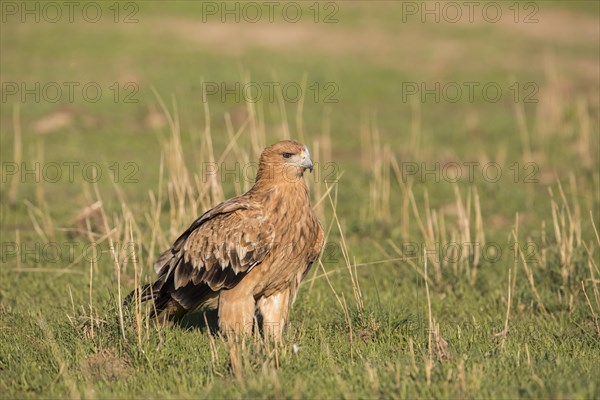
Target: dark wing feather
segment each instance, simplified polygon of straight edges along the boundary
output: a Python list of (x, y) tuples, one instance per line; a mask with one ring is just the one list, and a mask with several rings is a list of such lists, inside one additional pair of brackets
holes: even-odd
[(161, 255), (155, 265), (155, 269), (159, 275), (159, 280), (164, 283), (154, 290), (161, 290), (165, 283), (173, 283), (165, 288), (170, 292), (172, 297), (178, 300), (177, 292), (191, 283), (196, 286), (207, 285), (211, 291), (232, 288), (256, 265), (260, 263), (271, 250), (275, 239), (273, 227), (264, 216), (262, 207), (241, 197), (237, 197), (220, 204), (200, 217), (175, 241), (172, 247)]

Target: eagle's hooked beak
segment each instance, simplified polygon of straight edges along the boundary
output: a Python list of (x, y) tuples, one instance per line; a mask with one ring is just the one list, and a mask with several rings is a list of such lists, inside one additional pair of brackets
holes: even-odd
[(303, 160), (301, 164), (301, 167), (306, 170), (307, 169), (309, 169), (311, 173), (313, 169), (313, 164), (311, 159), (309, 158), (311, 157), (306, 156)]
[(313, 168), (313, 163), (310, 157), (310, 154), (308, 149), (305, 145), (305, 149), (304, 156), (300, 165), (304, 170), (309, 169), (312, 174)]

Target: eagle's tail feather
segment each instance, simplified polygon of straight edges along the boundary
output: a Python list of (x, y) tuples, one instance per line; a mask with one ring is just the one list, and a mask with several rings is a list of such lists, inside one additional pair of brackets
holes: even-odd
[(140, 302), (144, 302), (150, 300), (156, 300), (159, 295), (163, 282), (159, 280), (151, 284), (147, 284), (139, 288), (134, 289), (125, 299), (124, 302), (126, 304), (131, 304), (135, 300), (139, 298)]
[(185, 287), (175, 291), (170, 280), (165, 284), (164, 277), (160, 277), (156, 282), (145, 285), (132, 291), (125, 299), (125, 304), (131, 304), (138, 299), (140, 302), (153, 301), (154, 303), (149, 315), (150, 318), (155, 318), (163, 323), (173, 318), (177, 319), (190, 310), (195, 308), (210, 296), (212, 292), (207, 284), (199, 287), (190, 284)]
[(140, 303), (148, 301), (154, 301), (154, 306), (151, 311), (149, 317), (158, 319), (162, 322), (168, 320), (171, 315), (178, 314), (182, 311), (182, 307), (173, 299), (168, 291), (161, 290), (165, 286), (163, 281), (160, 277), (156, 282), (144, 285), (140, 288), (134, 289), (126, 298), (124, 302), (126, 304), (131, 304), (139, 299)]

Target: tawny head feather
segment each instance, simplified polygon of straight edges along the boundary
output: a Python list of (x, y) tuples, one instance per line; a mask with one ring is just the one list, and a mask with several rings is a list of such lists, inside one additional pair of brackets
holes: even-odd
[(303, 174), (307, 168), (312, 172), (313, 165), (308, 148), (307, 146), (299, 142), (291, 140), (285, 140), (276, 143), (264, 149), (260, 157), (257, 179), (275, 179), (298, 180)]

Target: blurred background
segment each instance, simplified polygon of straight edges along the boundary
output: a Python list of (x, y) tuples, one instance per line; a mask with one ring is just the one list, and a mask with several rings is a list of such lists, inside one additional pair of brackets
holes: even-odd
[[(286, 137), (308, 143), (318, 167), (308, 179), (313, 201), (333, 245), (311, 277), (310, 291), (301, 292), (293, 319), (303, 327), (289, 334), (317, 358), (320, 349), (302, 341), (303, 330), (326, 326), (346, 350), (345, 321), (352, 316), (357, 332), (388, 332), (392, 342), (404, 343), (397, 357), (407, 363), (407, 333), (393, 330), (407, 321), (423, 321), (423, 248), (458, 242), (494, 243), (497, 253), (486, 258), (472, 249), (450, 260), (439, 254), (430, 257), (434, 309), (452, 352), (472, 357), (459, 368), (459, 355), (451, 365), (469, 373), (484, 365), (484, 376), (524, 374), (499, 363), (489, 367), (483, 356), (503, 325), (508, 270), (512, 268), (514, 309), (523, 322), (522, 338), (536, 330), (550, 337), (559, 327), (576, 326), (570, 337), (583, 338), (583, 349), (594, 349), (600, 303), (592, 298), (591, 314), (581, 290), (582, 280), (597, 288), (599, 244), (596, 240), (600, 200), (599, 149), (599, 3), (595, 1), (431, 2), (410, 1), (224, 2), (202, 1), (79, 2), (1, 1), (0, 123), (2, 268), (0, 286), (0, 309), (6, 334), (0, 359), (1, 386), (16, 396), (28, 387), (34, 393), (89, 393), (78, 382), (97, 369), (80, 367), (106, 347), (129, 375), (153, 376), (142, 361), (119, 344), (119, 330), (109, 317), (122, 296), (141, 280), (151, 280), (153, 258), (201, 213), (223, 199), (247, 190), (253, 182), (253, 164), (264, 146)], [(540, 357), (541, 387), (497, 386), (477, 394), (592, 397), (599, 392), (585, 378), (599, 357), (591, 350), (562, 374)], [(331, 386), (326, 373), (314, 376), (316, 384), (298, 384), (293, 372), (277, 372), (285, 394), (341, 395), (381, 395), (360, 362)], [(55, 350), (13, 343), (47, 325), (29, 321), (33, 312), (44, 314), (53, 334), (62, 336), (73, 355), (57, 362)], [(125, 247), (116, 265), (108, 255), (91, 265), (70, 242), (99, 242), (107, 255), (109, 236), (114, 242), (135, 242), (136, 262)], [(487, 327), (472, 351), (448, 330), (459, 321), (476, 321)], [(99, 394), (121, 396), (145, 393), (126, 381), (113, 388), (101, 372), (92, 385)], [(400, 391), (399, 386), (381, 386), (407, 395), (455, 396), (453, 383), (447, 385), (445, 367), (438, 367), (437, 392)], [(388, 344), (378, 343), (370, 356), (376, 372), (393, 380), (387, 368)], [(211, 394), (252, 395), (252, 387), (234, 386), (223, 392), (213, 387)], [(35, 360), (41, 351), (41, 372), (31, 372), (20, 360)], [(332, 356), (331, 370), (347, 361), (353, 349)], [(62, 378), (53, 382), (57, 369), (71, 371), (76, 389)], [(526, 242), (524, 253), (506, 257), (519, 239)], [(531, 256), (537, 267), (517, 266), (520, 255)], [(339, 312), (337, 294), (356, 300)], [(350, 273), (332, 273), (332, 287), (324, 281), (325, 271), (343, 271), (351, 264)], [(514, 343), (512, 362), (526, 351)], [(413, 378), (425, 386), (424, 369)], [(88, 320), (83, 334), (75, 322)], [(208, 382), (224, 378), (208, 373)], [(347, 383), (362, 378), (364, 386)], [(319, 369), (306, 360), (306, 369)]]
[[(348, 184), (358, 183), (362, 128), (376, 123), (381, 144), (390, 146), (400, 161), (458, 161), (499, 160), (506, 167), (525, 153), (540, 164), (540, 177), (566, 165), (589, 169), (590, 161), (575, 148), (576, 132), (558, 132), (563, 119), (581, 106), (596, 116), (598, 103), (598, 23), (596, 2), (481, 2), (471, 5), (453, 2), (330, 2), (305, 3), (217, 2), (170, 1), (168, 5), (158, 1), (106, 3), (14, 2), (2, 2), (2, 85), (1, 160), (13, 161), (13, 113), (17, 107), (21, 124), (22, 160), (35, 160), (42, 148), (44, 162), (92, 161), (108, 165), (136, 163), (139, 184), (122, 186), (127, 193), (145, 200), (147, 188), (156, 188), (161, 149), (160, 136), (169, 133), (169, 125), (157, 99), (162, 98), (172, 112), (176, 103), (186, 155), (197, 153), (207, 121), (204, 109), (208, 105), (215, 149), (219, 154), (228, 142), (226, 113), (235, 133), (248, 118), (248, 99), (264, 121), (268, 144), (285, 135), (311, 143), (325, 133), (331, 136), (332, 159), (345, 171)], [(69, 193), (68, 200), (55, 202), (52, 209), (68, 211), (78, 199), (79, 187), (59, 180), (56, 192)], [(597, 134), (592, 130), (591, 146), (586, 150), (597, 156)], [(20, 200), (35, 185), (22, 185)], [(241, 144), (250, 143), (247, 130), (238, 139)], [(525, 140), (519, 132), (524, 129), (529, 133)]]

